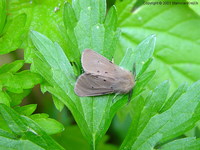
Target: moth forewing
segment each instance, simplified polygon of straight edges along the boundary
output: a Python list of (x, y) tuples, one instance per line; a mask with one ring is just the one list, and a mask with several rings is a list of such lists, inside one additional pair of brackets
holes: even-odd
[[(75, 85), (74, 92), (79, 96), (96, 96), (100, 95), (109, 94), (114, 92), (112, 85), (113, 81), (112, 79), (108, 79), (106, 76), (106, 78), (102, 76), (90, 74), (88, 73), (83, 73), (78, 79)], [(105, 84), (102, 84), (103, 83)]]
[(90, 73), (96, 75), (100, 75), (105, 76), (112, 77), (116, 74), (122, 70), (118, 67), (118, 66), (114, 64), (109, 60), (103, 56), (94, 51), (87, 49), (83, 51), (81, 60), (82, 64), (82, 66), (85, 72)]

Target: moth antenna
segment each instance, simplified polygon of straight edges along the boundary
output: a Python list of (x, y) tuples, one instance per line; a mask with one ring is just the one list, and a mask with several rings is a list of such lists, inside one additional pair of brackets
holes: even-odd
[(137, 64), (133, 63), (133, 69), (132, 69), (134, 77), (136, 76), (136, 65)]
[(136, 83), (137, 80), (136, 77), (136, 64), (134, 62), (133, 67), (133, 75)]

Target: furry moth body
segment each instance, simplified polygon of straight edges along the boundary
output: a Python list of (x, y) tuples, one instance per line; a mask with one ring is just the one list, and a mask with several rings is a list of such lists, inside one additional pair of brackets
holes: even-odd
[(79, 76), (79, 77), (76, 82), (74, 90), (77, 95), (82, 97), (87, 96), (95, 96), (108, 94), (115, 93), (123, 94), (124, 93), (128, 93), (133, 88), (134, 84), (134, 78), (133, 74), (129, 71), (122, 68), (114, 64), (106, 58), (96, 52), (92, 50), (87, 49), (83, 51), (81, 60), (83, 69), (86, 72)]

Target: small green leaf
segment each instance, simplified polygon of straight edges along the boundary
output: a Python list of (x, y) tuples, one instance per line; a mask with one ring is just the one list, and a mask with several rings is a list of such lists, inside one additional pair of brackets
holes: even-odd
[[(58, 149), (58, 150), (63, 149), (58, 143), (57, 143), (40, 128), (34, 121), (27, 117), (23, 116), (21, 116), (16, 112), (10, 108), (5, 105), (1, 104), (0, 105), (0, 112), (6, 122), (11, 130), (16, 136), (17, 134), (18, 139), (12, 142), (18, 142), (22, 139), (24, 140), (28, 140), (28, 141), (33, 143), (38, 146), (36, 147), (41, 147), (45, 149), (53, 150)], [(5, 140), (0, 140), (0, 141), (4, 141)]]
[(137, 77), (137, 78), (141, 78), (140, 77), (147, 69), (153, 60), (154, 59), (150, 58), (144, 63), (143, 64), (142, 68)]
[(14, 74), (8, 73), (0, 74), (0, 85), (4, 86), (9, 91), (15, 93), (22, 93), (24, 89), (28, 89), (32, 88), (37, 84), (41, 83), (42, 79), (41, 78), (38, 74), (30, 72), (31, 71), (25, 70), (27, 71), (24, 71), (17, 73), (13, 75)]
[(22, 107), (18, 106), (13, 109), (18, 112), (20, 115), (24, 115), (29, 116), (30, 115), (36, 110), (37, 106), (36, 104), (28, 104), (30, 105), (20, 106)]
[(32, 52), (33, 45), (28, 37), (28, 32), (31, 30), (25, 30), (28, 29), (33, 29), (41, 32), (46, 35), (51, 39), (56, 41), (65, 49), (68, 47), (64, 41), (59, 31), (58, 26), (63, 26), (63, 21), (62, 17), (63, 7), (65, 2), (62, 0), (45, 0), (41, 1), (37, 0), (25, 1), (19, 1), (12, 0), (8, 1), (8, 12), (13, 15), (10, 16), (11, 20), (12, 19), (17, 16), (23, 14), (21, 13), (25, 13), (27, 17), (26, 22), (23, 38), (23, 42), (22, 46), (25, 50), (24, 49), (25, 55), (24, 53), (25, 61), (30, 63), (30, 59)]
[(64, 126), (62, 124), (55, 120), (50, 118), (41, 118), (41, 117), (39, 118), (35, 117), (31, 117), (43, 130), (44, 131), (49, 135), (56, 134), (61, 132), (64, 131)]
[(195, 12), (200, 16), (200, 7), (199, 3), (200, 1), (199, 0), (195, 1), (191, 1), (187, 0), (188, 4), (189, 2), (188, 6)]
[(136, 2), (136, 0), (126, 0), (120, 1), (122, 0), (116, 0), (116, 5), (118, 13), (119, 19), (118, 19), (120, 23), (125, 19), (123, 18), (126, 18), (131, 15), (131, 12), (133, 8), (133, 6)]
[(112, 59), (116, 49), (117, 44), (119, 37), (120, 30), (118, 29), (117, 28), (117, 12), (115, 6), (114, 6), (110, 8), (105, 19), (105, 32), (104, 39), (105, 41), (103, 51), (104, 56), (111, 60)]
[(8, 106), (10, 106), (11, 99), (10, 98), (6, 92), (5, 91), (1, 91), (0, 89), (0, 103), (2, 103)]
[(20, 71), (18, 70), (22, 68), (24, 64), (24, 60), (17, 60), (11, 63), (2, 65), (0, 68), (0, 74), (8, 72), (13, 73), (17, 73), (15, 72)]
[(153, 77), (154, 76), (156, 72), (155, 71), (151, 71), (143, 74), (138, 78), (136, 78), (136, 83), (134, 84), (136, 84), (133, 90), (133, 99), (136, 95), (137, 96), (143, 92), (145, 90), (146, 86)]
[(184, 150), (182, 149), (189, 150), (198, 150), (200, 146), (200, 139), (196, 139), (195, 137), (188, 137), (190, 138), (186, 138), (175, 140), (162, 146), (162, 147), (158, 149), (160, 150)]
[(166, 102), (160, 112), (160, 113), (165, 111), (171, 107), (176, 101), (179, 97), (187, 91), (187, 84), (183, 84), (178, 87), (178, 88), (170, 97)]
[(2, 32), (3, 30), (5, 25), (6, 19), (6, 0), (1, 0), (0, 3), (0, 36), (1, 38)]
[[(8, 27), (6, 27), (6, 31), (3, 32), (5, 32), (0, 38), (0, 55), (5, 54), (6, 54), (19, 48), (23, 41), (21, 37), (24, 32), (24, 28), (26, 20), (26, 16), (25, 14), (21, 14), (12, 20), (10, 19), (8, 19)], [(14, 31), (16, 32), (13, 32)]]
[(61, 112), (62, 111), (64, 107), (64, 103), (61, 102), (57, 97), (53, 96), (53, 101), (55, 105), (55, 106), (57, 109), (58, 110)]
[(34, 120), (45, 118), (48, 118), (49, 116), (49, 115), (45, 113), (42, 113), (38, 114), (34, 114), (29, 117)]
[(19, 105), (27, 95), (29, 95), (31, 91), (31, 89), (24, 89), (22, 93), (15, 93), (8, 91), (6, 91), (9, 96), (11, 100), (11, 104), (9, 105), (14, 106)]
[(0, 149), (3, 150), (26, 150), (24, 149), (29, 150), (45, 150), (45, 149), (39, 146), (28, 140), (22, 140), (24, 139), (18, 140), (12, 139), (0, 136)]
[[(65, 53), (70, 61), (73, 62), (77, 63), (76, 67), (79, 67), (80, 65), (80, 50), (79, 52), (77, 41), (74, 30), (72, 29), (74, 29), (76, 25), (78, 20), (77, 19), (75, 15), (75, 13), (71, 5), (72, 4), (66, 3), (64, 6), (63, 19), (66, 30), (65, 33), (63, 28), (62, 31), (63, 29), (62, 33), (64, 33), (63, 37), (64, 37), (66, 42), (68, 46)], [(78, 68), (76, 69), (81, 69), (79, 68)]]
[(9, 132), (5, 131), (1, 129), (0, 130), (0, 136), (9, 138), (13, 138), (13, 139), (17, 137), (15, 136)]
[[(120, 65), (121, 66), (122, 66), (126, 65), (126, 69), (131, 70), (132, 70), (133, 66), (134, 65), (135, 65), (136, 71), (136, 77), (139, 74), (142, 69), (143, 64), (148, 61), (148, 59), (152, 57), (154, 51), (156, 39), (156, 36), (154, 35), (150, 35), (152, 36), (149, 36), (138, 45), (133, 51), (133, 53), (131, 49), (129, 49), (127, 50), (125, 56), (129, 57), (131, 59), (126, 59), (126, 57), (123, 59)], [(131, 60), (133, 60), (131, 64), (129, 61)]]

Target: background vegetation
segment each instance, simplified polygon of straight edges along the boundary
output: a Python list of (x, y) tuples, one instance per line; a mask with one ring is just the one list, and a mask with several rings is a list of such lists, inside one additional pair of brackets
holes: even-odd
[[(0, 0), (0, 7), (0, 107), (0, 149), (7, 149), (106, 149), (110, 150), (121, 149), (135, 149), (139, 150), (158, 149), (166, 150), (177, 149), (199, 149), (200, 145), (199, 135), (200, 87), (200, 50), (200, 4), (194, 5), (181, 4), (177, 5), (164, 5), (164, 1), (161, 5), (144, 5), (148, 1), (126, 0), (78, 0), (74, 1), (54, 0)], [(112, 103), (114, 94), (96, 97), (89, 97), (81, 98), (75, 95), (73, 90), (76, 79), (82, 72), (80, 60), (81, 52), (87, 47), (100, 53), (120, 66), (131, 71), (135, 62), (136, 66), (136, 84), (130, 102), (127, 106), (128, 95), (118, 95)], [(178, 2), (189, 2), (184, 0)]]

